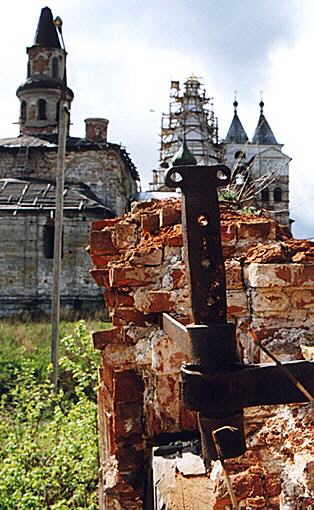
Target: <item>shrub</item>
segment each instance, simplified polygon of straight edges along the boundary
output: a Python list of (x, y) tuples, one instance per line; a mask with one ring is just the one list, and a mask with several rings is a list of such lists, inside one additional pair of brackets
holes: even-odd
[(95, 388), (97, 381), (97, 372), (98, 362), (97, 353), (93, 350), (84, 322), (79, 322), (74, 335), (65, 337), (61, 342), (64, 355), (60, 361), (61, 373), (61, 387), (58, 393), (54, 391), (49, 379), (51, 366), (47, 368), (45, 374), (39, 373), (35, 362), (28, 358), (19, 361), (17, 365), (12, 364), (10, 383), (2, 394), (0, 410), (0, 510), (37, 510), (41, 509), (58, 510), (97, 510), (97, 478), (98, 474)]

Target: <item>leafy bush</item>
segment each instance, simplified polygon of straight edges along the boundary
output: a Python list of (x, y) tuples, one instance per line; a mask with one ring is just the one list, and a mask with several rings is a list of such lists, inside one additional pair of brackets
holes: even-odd
[(96, 495), (98, 470), (97, 461), (97, 442), (95, 388), (97, 381), (98, 357), (92, 347), (85, 323), (79, 322), (74, 335), (65, 337), (61, 342), (64, 355), (60, 361), (61, 375), (61, 387), (58, 393), (54, 391), (49, 379), (50, 369), (49, 365), (43, 372), (39, 372), (35, 361), (29, 358), (22, 359), (6, 368), (11, 380), (2, 394), (0, 408), (0, 510), (37, 510), (41, 509), (58, 510), (97, 510), (97, 499)]

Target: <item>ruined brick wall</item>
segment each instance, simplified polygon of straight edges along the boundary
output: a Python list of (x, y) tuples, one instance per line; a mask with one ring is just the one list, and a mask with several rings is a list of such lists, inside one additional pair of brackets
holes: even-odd
[[(102, 362), (100, 373), (99, 407), (101, 457), (101, 478), (102, 504), (104, 509), (144, 509), (143, 471), (151, 443), (162, 434), (196, 429), (195, 414), (184, 409), (181, 401), (179, 372), (182, 362), (190, 359), (189, 345), (183, 345), (167, 337), (161, 329), (161, 312), (169, 312), (184, 323), (189, 322), (189, 300), (182, 257), (182, 238), (180, 220), (180, 205), (178, 201), (153, 202), (135, 205), (131, 213), (122, 218), (93, 222), (90, 243), (91, 255), (94, 266), (92, 274), (98, 284), (103, 288), (105, 300), (112, 318), (113, 329), (94, 333), (94, 346), (101, 350)], [(247, 216), (224, 210), (221, 216), (222, 239), (226, 265), (228, 296), (228, 319), (237, 324), (237, 338), (243, 357), (249, 361), (263, 361), (254, 343), (255, 338), (263, 339), (271, 350), (282, 358), (300, 358), (308, 354), (314, 333), (314, 243), (287, 239), (274, 221), (261, 217)], [(300, 479), (294, 489), (305, 504), (310, 503), (310, 482), (304, 482), (304, 472), (313, 468), (313, 460), (298, 461), (302, 446), (296, 439), (302, 436), (306, 452), (312, 447), (301, 424), (305, 406), (287, 406), (282, 408), (250, 410), (247, 415), (247, 425), (250, 449), (243, 459), (234, 461), (232, 469), (239, 480), (236, 494), (240, 493), (243, 508), (291, 509), (296, 507), (283, 506), (290, 496), (293, 463), (298, 462)], [(227, 508), (230, 502), (219, 476), (212, 487), (213, 506), (216, 510)], [(254, 487), (254, 480), (263, 478), (263, 486)], [(313, 424), (311, 416), (305, 424), (309, 431)], [(281, 434), (282, 422), (288, 423), (285, 434)], [(293, 438), (290, 433), (295, 425), (299, 431)], [(279, 462), (273, 463), (270, 456), (276, 453)]]

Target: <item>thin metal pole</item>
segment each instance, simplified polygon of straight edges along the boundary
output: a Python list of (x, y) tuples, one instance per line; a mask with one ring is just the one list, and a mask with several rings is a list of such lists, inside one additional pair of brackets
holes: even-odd
[(217, 435), (217, 433), (222, 429), (218, 429), (214, 431), (213, 430), (212, 435), (215, 446), (217, 454), (219, 460), (224, 474), (225, 480), (231, 501), (233, 510), (237, 510), (239, 509), (236, 497), (234, 492), (229, 474), (225, 464), (224, 459), (220, 445)]
[(261, 343), (257, 343), (258, 347), (271, 359), (275, 362), (292, 382), (298, 389), (312, 404), (313, 406), (314, 402), (314, 398), (313, 396), (295, 376), (289, 370), (286, 366), (281, 363), (281, 361), (262, 344)]
[(57, 158), (56, 183), (56, 200), (55, 211), (54, 234), (54, 248), (53, 271), (52, 301), (51, 320), (51, 360), (53, 368), (52, 381), (56, 391), (58, 387), (59, 371), (59, 333), (60, 311), (60, 294), (61, 272), (62, 245), (63, 223), (63, 206), (64, 184), (64, 171), (67, 133), (68, 113), (63, 95), (60, 100), (59, 111), (58, 147)]

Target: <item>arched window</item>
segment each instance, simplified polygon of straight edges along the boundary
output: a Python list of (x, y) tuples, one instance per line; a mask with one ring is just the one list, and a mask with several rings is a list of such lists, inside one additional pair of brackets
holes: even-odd
[(42, 99), (39, 99), (38, 104), (38, 120), (46, 120), (46, 100)]
[(28, 61), (27, 66), (27, 77), (30, 77), (31, 73), (31, 66), (30, 61)]
[(58, 124), (59, 122), (60, 106), (60, 101), (59, 100), (56, 104), (56, 120)]
[(27, 115), (27, 107), (26, 102), (24, 99), (21, 103), (21, 108), (20, 112), (21, 122), (24, 123), (25, 123)]
[(59, 78), (59, 62), (58, 57), (53, 57), (52, 60), (52, 77), (55, 78)]
[(281, 188), (278, 187), (274, 189), (274, 201), (277, 202), (281, 202), (282, 200), (282, 192)]
[(264, 202), (268, 202), (269, 200), (269, 190), (268, 188), (264, 188), (261, 192), (261, 200)]
[(246, 154), (242, 151), (240, 151), (242, 150), (238, 151), (234, 154), (234, 158), (237, 159), (244, 159), (246, 158)]

